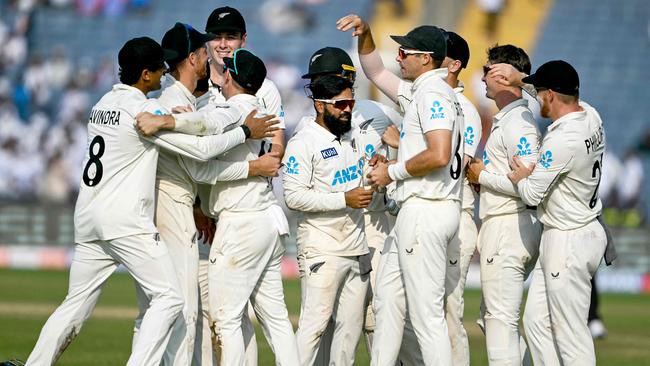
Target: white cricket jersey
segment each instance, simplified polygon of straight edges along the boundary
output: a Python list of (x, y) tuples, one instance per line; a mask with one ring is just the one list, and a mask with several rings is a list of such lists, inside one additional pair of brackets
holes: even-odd
[[(167, 194), (175, 201), (189, 205), (193, 205), (197, 192), (197, 187), (195, 183), (189, 176), (179, 163), (179, 158), (178, 154), (162, 150), (159, 155), (156, 176), (156, 186)], [(172, 83), (165, 83), (168, 85), (162, 91), (158, 99), (161, 105), (170, 111), (175, 107), (180, 106), (189, 106), (195, 112), (196, 99), (192, 94), (182, 83), (174, 78), (170, 75), (166, 75), (168, 80), (171, 79)]]
[[(365, 178), (372, 169), (367, 163), (377, 153), (388, 157), (388, 153), (389, 147), (382, 142), (382, 136), (387, 128), (391, 125), (401, 128), (402, 119), (401, 115), (389, 106), (370, 100), (357, 99), (354, 107), (352, 111), (352, 118), (351, 122), (352, 128), (351, 134), (352, 138), (352, 145), (359, 152), (359, 156), (364, 159), (364, 169), (363, 176), (365, 180), (363, 184), (370, 185)], [(385, 203), (385, 193), (375, 193), (373, 199), (368, 208), (364, 209), (364, 212), (377, 212), (386, 210)], [(314, 115), (302, 117), (294, 131), (295, 134), (306, 125), (314, 122)]]
[(369, 253), (364, 231), (364, 223), (363, 210), (346, 207), (345, 192), (362, 185), (363, 159), (352, 145), (349, 133), (341, 137), (340, 141), (326, 129), (313, 121), (308, 123), (289, 140), (284, 157), (283, 183), (285, 202), (289, 208), (300, 212), (298, 219), (297, 242), (301, 251), (309, 253), (342, 256), (355, 256)]
[[(464, 85), (460, 81), (458, 85), (454, 90), (463, 113), (463, 120), (462, 135), (464, 146), (464, 155), (474, 158), (482, 136), (482, 127), (480, 115), (475, 107), (467, 97), (463, 94), (464, 90)], [(461, 209), (469, 211), (473, 217), (476, 198), (476, 193), (465, 176), (463, 168), (463, 188)]]
[(524, 99), (517, 99), (500, 110), (494, 117), (490, 135), (487, 140), (483, 157), (485, 169), (479, 176), (479, 182), (481, 186), (480, 197), (479, 216), (482, 220), (492, 216), (516, 213), (525, 210), (526, 206), (519, 196), (515, 186), (507, 179), (507, 174), (511, 171), (510, 160), (516, 155), (526, 164), (535, 163), (537, 159), (539, 148), (540, 135), (537, 124), (528, 106), (528, 102)]
[(411, 197), (416, 197), (433, 200), (452, 200), (461, 201), (461, 182), (463, 151), (463, 141), (460, 135), (460, 129), (463, 125), (463, 115), (455, 93), (445, 80), (447, 73), (447, 69), (435, 69), (421, 75), (412, 83), (401, 80), (398, 93), (398, 100), (404, 113), (397, 159), (398, 163), (404, 163), (427, 148), (426, 132), (442, 129), (452, 131), (451, 158), (446, 166), (434, 170), (422, 177), (412, 177), (401, 181), (397, 181), (394, 196), (396, 201), (401, 204)]
[(75, 242), (88, 242), (98, 240), (109, 240), (125, 236), (157, 232), (153, 222), (155, 181), (159, 147), (200, 160), (210, 159), (245, 141), (245, 135), (240, 128), (221, 135), (202, 137), (186, 135), (173, 132), (161, 132), (151, 137), (140, 136), (135, 127), (135, 117), (138, 113), (146, 111), (154, 114), (163, 114), (168, 111), (155, 99), (148, 99), (139, 89), (123, 84), (116, 84), (91, 110), (88, 126), (88, 150), (83, 162), (83, 173), (78, 197), (75, 208)]
[(597, 111), (587, 103), (580, 101), (583, 111), (569, 113), (555, 121), (548, 127), (548, 131), (541, 144), (539, 159), (532, 174), (518, 183), (517, 187), (523, 201), (530, 205), (538, 205), (539, 220), (546, 226), (563, 230), (577, 229), (590, 223), (601, 213), (602, 205), (597, 193), (602, 173), (602, 160), (606, 144), (603, 123)]
[[(232, 181), (215, 180), (210, 195), (210, 214), (217, 216), (224, 211), (240, 212), (245, 211), (259, 211), (264, 210), (273, 204), (278, 204), (273, 192), (270, 178), (256, 176), (245, 179)], [(257, 140), (248, 139), (246, 142), (219, 156), (218, 159), (224, 162), (252, 161), (265, 154), (271, 150), (271, 138)], [(242, 125), (246, 117), (253, 109), (257, 109), (259, 115), (265, 114), (265, 109), (259, 105), (257, 96), (245, 94), (240, 94), (232, 97), (227, 102), (233, 110), (237, 110), (240, 116), (238, 121), (232, 128)], [(278, 127), (284, 129), (284, 124), (280, 123)]]

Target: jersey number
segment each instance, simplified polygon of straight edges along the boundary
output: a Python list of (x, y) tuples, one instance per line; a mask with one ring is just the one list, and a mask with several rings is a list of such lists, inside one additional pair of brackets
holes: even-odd
[[(459, 152), (460, 147), (461, 143), (461, 137), (459, 132), (458, 137), (458, 142), (454, 155), (454, 160), (451, 165), (450, 168), (450, 174), (452, 179), (456, 180), (460, 177), (462, 168), (462, 158)], [(454, 169), (454, 166), (456, 166), (456, 169)]]
[(601, 153), (600, 159), (595, 162), (592, 169), (592, 178), (596, 178), (596, 173), (598, 173), (598, 180), (595, 191), (594, 192), (589, 203), (589, 208), (592, 209), (595, 207), (598, 201), (598, 191), (600, 182), (601, 182), (602, 173), (601, 169), (602, 155)]
[[(83, 181), (86, 185), (91, 187), (97, 185), (101, 181), (103, 174), (103, 166), (100, 160), (99, 160), (103, 155), (105, 151), (105, 142), (102, 136), (98, 135), (94, 137), (89, 146), (89, 159), (84, 169), (83, 174)], [(89, 170), (92, 165), (96, 166), (95, 167), (95, 172), (94, 177), (91, 178), (89, 175)], [(97, 145), (99, 146), (97, 151), (95, 154), (95, 147)]]

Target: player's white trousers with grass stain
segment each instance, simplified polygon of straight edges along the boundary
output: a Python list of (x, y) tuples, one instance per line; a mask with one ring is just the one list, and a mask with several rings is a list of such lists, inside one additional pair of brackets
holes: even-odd
[(249, 300), (275, 355), (276, 364), (289, 366), (298, 365), (298, 355), (296, 341), (284, 299), (281, 272), (281, 261), (284, 250), (276, 223), (270, 210), (281, 208), (273, 206), (267, 210), (252, 212), (221, 212), (214, 241), (210, 252), (209, 277), (209, 310), (217, 336), (222, 346), (221, 366), (242, 366), (246, 364), (245, 342), (242, 330), (242, 319), (248, 316), (246, 309)]
[(478, 239), (478, 249), (481, 255), (480, 264), (482, 294), (485, 307), (484, 319), (487, 351), (490, 365), (520, 365), (522, 361), (520, 346), (519, 317), (524, 288), (524, 282), (534, 267), (538, 256), (541, 227), (534, 210), (525, 210), (521, 212), (490, 217), (483, 220)]
[(460, 225), (457, 234), (450, 243), (447, 249), (447, 265), (445, 285), (445, 312), (452, 352), (453, 366), (470, 366), (470, 357), (468, 336), (463, 324), (464, 302), (463, 298), (468, 269), (477, 245), (478, 231), (471, 213), (467, 210), (462, 210), (460, 218)]
[(309, 366), (314, 365), (321, 345), (321, 338), (331, 319), (334, 323), (332, 342), (330, 346), (329, 364), (340, 366), (353, 365), (359, 339), (362, 331), (364, 318), (364, 304), (369, 281), (369, 274), (362, 275), (358, 256), (345, 257), (319, 254), (306, 253), (299, 250), (299, 268), (301, 279), (301, 309), (299, 323), (296, 335), (301, 366)]
[(524, 326), (535, 365), (574, 365), (579, 366), (596, 365), (596, 360), (593, 341), (587, 324), (588, 312), (590, 304), (591, 285), (590, 281), (600, 264), (606, 248), (606, 235), (600, 223), (595, 218), (592, 222), (578, 229), (564, 231), (552, 228), (545, 228), (542, 235), (539, 260), (534, 270), (531, 286), (529, 290), (524, 317)]
[(82, 325), (91, 314), (101, 293), (101, 287), (121, 263), (143, 290), (149, 300), (149, 306), (142, 320), (139, 339), (134, 343), (131, 355), (126, 364), (130, 366), (159, 366), (168, 342), (172, 327), (183, 307), (183, 302), (167, 246), (159, 240), (157, 234), (144, 234), (124, 237), (107, 241), (98, 241), (76, 244), (74, 256), (70, 270), (68, 294), (63, 302), (48, 319), (26, 364), (32, 366), (53, 365), (81, 329)]
[[(197, 232), (193, 216), (193, 207), (185, 203), (176, 201), (163, 190), (157, 189), (155, 223), (162, 239), (167, 245), (185, 304), (181, 315), (174, 324), (169, 343), (163, 359), (162, 365), (169, 366), (183, 366), (191, 364), (194, 347), (198, 309), (198, 244), (196, 238)], [(140, 336), (139, 328), (142, 317), (148, 307), (148, 299), (140, 287), (136, 285), (136, 295), (140, 312), (135, 324), (134, 335), (134, 345)]]
[[(447, 248), (458, 230), (460, 218), (460, 202), (426, 200), (412, 197), (405, 202), (398, 215), (395, 226), (389, 240), (394, 236), (396, 243), (397, 258), (390, 251), (382, 255), (377, 281), (377, 293), (375, 297), (375, 314), (377, 323), (374, 337), (371, 365), (393, 366), (398, 358), (401, 335), (407, 336), (409, 332), (403, 329), (409, 325), (406, 319), (410, 319), (411, 324), (422, 353), (423, 363), (427, 365), (451, 365), (452, 361), (450, 344), (444, 310), (445, 283), (447, 256)], [(395, 299), (404, 299), (397, 303)], [(412, 343), (404, 340), (404, 344)]]

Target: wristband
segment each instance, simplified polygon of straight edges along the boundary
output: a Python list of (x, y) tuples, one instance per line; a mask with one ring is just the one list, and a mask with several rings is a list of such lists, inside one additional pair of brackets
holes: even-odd
[(250, 138), (251, 136), (251, 131), (249, 127), (245, 125), (242, 125), (240, 126), (244, 132), (246, 139)]
[(412, 177), (408, 172), (406, 168), (404, 161), (399, 163), (393, 164), (388, 166), (388, 174), (390, 178), (394, 181), (397, 181), (406, 179)]

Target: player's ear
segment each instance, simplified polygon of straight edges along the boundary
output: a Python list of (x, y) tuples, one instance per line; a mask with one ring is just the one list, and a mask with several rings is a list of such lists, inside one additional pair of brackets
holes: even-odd
[(325, 110), (325, 103), (318, 101), (314, 101), (314, 106), (318, 114), (323, 114)]
[(448, 65), (448, 69), (450, 73), (455, 73), (460, 70), (462, 65), (460, 61), (458, 60), (452, 60)]
[(141, 73), (141, 74), (140, 78), (144, 81), (150, 81), (151, 79), (151, 73), (148, 69), (144, 69)]
[(242, 38), (241, 48), (245, 48), (247, 39), (247, 33), (245, 33), (243, 34), (241, 40)]

